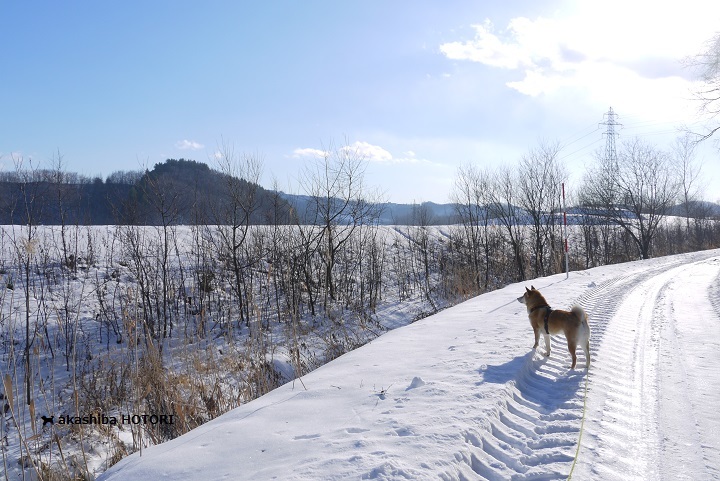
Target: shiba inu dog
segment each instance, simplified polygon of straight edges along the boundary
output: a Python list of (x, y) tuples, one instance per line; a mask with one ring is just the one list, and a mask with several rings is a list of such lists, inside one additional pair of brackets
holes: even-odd
[(535, 342), (533, 348), (537, 348), (540, 334), (544, 336), (546, 348), (546, 356), (550, 356), (550, 335), (554, 334), (563, 333), (567, 339), (568, 349), (572, 357), (571, 369), (575, 368), (577, 359), (576, 354), (576, 349), (579, 344), (585, 352), (587, 369), (590, 364), (590, 351), (589, 346), (590, 330), (587, 315), (581, 307), (576, 305), (569, 311), (552, 309), (540, 292), (531, 286), (523, 295), (517, 298), (518, 302), (525, 304), (527, 309), (529, 319), (534, 332)]

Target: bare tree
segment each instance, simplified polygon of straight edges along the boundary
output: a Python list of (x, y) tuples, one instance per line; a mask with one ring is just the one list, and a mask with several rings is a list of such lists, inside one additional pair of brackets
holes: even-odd
[(309, 239), (311, 248), (320, 250), (324, 267), (324, 277), (323, 281), (325, 289), (324, 302), (326, 308), (329, 300), (336, 300), (335, 284), (333, 274), (338, 252), (350, 238), (355, 231), (362, 226), (376, 223), (381, 213), (381, 194), (369, 191), (364, 184), (364, 177), (367, 161), (359, 150), (347, 145), (338, 149), (332, 149), (324, 153), (323, 157), (307, 165), (301, 179), (301, 186), (309, 198), (305, 211), (305, 220), (317, 227)]
[(686, 231), (690, 232), (690, 218), (695, 217), (697, 204), (700, 199), (700, 194), (703, 187), (700, 181), (702, 166), (697, 164), (695, 149), (697, 145), (693, 140), (689, 133), (684, 136), (677, 138), (672, 147), (679, 182), (680, 194), (680, 199), (686, 220)]
[(76, 248), (72, 254), (67, 238), (67, 225), (69, 218), (73, 213), (73, 208), (76, 221), (79, 215), (78, 212), (78, 200), (79, 196), (77, 185), (71, 185), (70, 182), (72, 176), (65, 171), (66, 164), (61, 153), (58, 151), (57, 156), (52, 159), (51, 164), (51, 168), (48, 172), (48, 179), (54, 192), (56, 215), (60, 222), (63, 263), (66, 267), (75, 272), (77, 271), (77, 255)]
[(490, 279), (491, 248), (489, 224), (490, 218), (488, 206), (490, 202), (489, 192), (491, 187), (491, 175), (489, 171), (477, 169), (473, 164), (459, 167), (455, 180), (454, 188), (451, 194), (451, 200), (455, 203), (461, 226), (462, 245), (462, 252), (469, 260), (468, 264), (472, 266), (474, 282), (478, 293), (483, 287), (487, 290)]
[(679, 182), (670, 155), (636, 139), (623, 144), (617, 159), (599, 158), (596, 165), (586, 172), (583, 199), (585, 204), (596, 209), (609, 222), (620, 226), (635, 245), (640, 256), (645, 260), (650, 257), (653, 241), (661, 221), (668, 213), (669, 209), (677, 199)]
[(496, 172), (491, 187), (488, 192), (490, 201), (489, 205), (491, 217), (506, 231), (510, 243), (517, 272), (516, 280), (521, 281), (526, 279), (526, 267), (524, 247), (523, 216), (522, 212), (518, 205), (520, 198), (517, 173), (510, 167), (505, 165)]
[(220, 186), (224, 201), (219, 205), (214, 207), (214, 217), (221, 244), (222, 254), (226, 255), (233, 279), (232, 285), (234, 293), (237, 297), (240, 316), (240, 321), (249, 326), (249, 310), (246, 301), (248, 295), (245, 274), (247, 269), (255, 262), (245, 255), (249, 229), (255, 212), (258, 208), (258, 184), (262, 169), (262, 161), (256, 156), (243, 154), (237, 155), (232, 146), (223, 145), (220, 150), (219, 167), (223, 175), (224, 185)]
[[(31, 298), (35, 289), (32, 269), (36, 260), (38, 241), (37, 227), (42, 221), (46, 208), (47, 182), (43, 182), (43, 176), (33, 164), (31, 160), (27, 161), (22, 157), (13, 156), (19, 192), (11, 208), (11, 212), (19, 211), (19, 221), (23, 224), (20, 228), (21, 232), (20, 238), (14, 237), (13, 240), (22, 276), (25, 299), (25, 346), (24, 353), (26, 402), (29, 406), (34, 402), (32, 395), (31, 350), (36, 334), (35, 329), (31, 329)], [(12, 213), (10, 218), (14, 218)]]
[[(182, 197), (181, 188), (175, 185), (173, 181), (165, 178), (161, 175), (155, 175), (150, 171), (143, 179), (141, 186), (145, 198), (152, 208), (152, 218), (158, 222), (162, 241), (160, 245), (160, 254), (158, 258), (160, 263), (161, 285), (161, 291), (158, 295), (161, 299), (161, 303), (156, 303), (156, 310), (157, 318), (162, 320), (162, 338), (168, 337), (168, 324), (170, 324), (170, 335), (172, 331), (172, 321), (168, 322), (171, 315), (169, 310), (170, 286), (171, 281), (169, 264), (172, 244), (176, 234), (175, 225), (180, 217)], [(159, 338), (159, 325), (155, 333)]]
[(548, 274), (548, 264), (553, 258), (547, 254), (553, 254), (558, 245), (559, 229), (558, 215), (561, 211), (560, 199), (561, 195), (561, 185), (567, 178), (566, 169), (558, 159), (560, 148), (559, 142), (550, 143), (542, 142), (536, 149), (532, 149), (522, 157), (519, 168), (520, 174), (518, 178), (519, 188), (519, 204), (529, 216), (532, 239), (531, 247), (532, 251), (535, 276), (543, 276)]
[[(688, 60), (689, 65), (698, 70), (700, 79), (702, 84), (694, 93), (700, 105), (700, 112), (712, 119), (716, 119), (720, 113), (720, 32), (719, 32), (706, 42), (704, 51)], [(720, 125), (710, 126), (705, 133), (697, 134), (697, 141), (705, 140), (711, 137), (720, 129)]]
[[(413, 203), (411, 219), (412, 219), (412, 225), (407, 227), (408, 252), (410, 252), (413, 269), (413, 273), (417, 283), (431, 308), (433, 313), (437, 311), (438, 307), (434, 299), (433, 291), (431, 281), (432, 265), (437, 265), (436, 256), (433, 251), (435, 246), (431, 239), (428, 228), (432, 220), (432, 214), (426, 204), (419, 204)], [(415, 267), (417, 262), (420, 267)]]

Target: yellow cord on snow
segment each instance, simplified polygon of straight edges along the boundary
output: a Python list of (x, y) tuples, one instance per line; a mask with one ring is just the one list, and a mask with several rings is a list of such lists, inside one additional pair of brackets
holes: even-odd
[(583, 411), (579, 436), (577, 447), (574, 460), (567, 480), (570, 481), (572, 477), (579, 455), (584, 426), (585, 417), (586, 413), (587, 399), (587, 395), (589, 372), (589, 367), (586, 374), (584, 394)]

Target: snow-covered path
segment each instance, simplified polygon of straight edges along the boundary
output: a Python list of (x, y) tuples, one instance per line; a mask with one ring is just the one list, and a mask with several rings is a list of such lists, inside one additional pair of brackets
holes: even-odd
[[(524, 306), (516, 302), (525, 284), (516, 284), (476, 298), (411, 325), (396, 330), (304, 377), (302, 383), (288, 384), (181, 437), (125, 459), (100, 478), (105, 480), (152, 479), (293, 479), (304, 480), (347, 479), (532, 479), (543, 480), (566, 479), (573, 470), (573, 479), (666, 479), (720, 479), (720, 442), (715, 434), (720, 426), (720, 350), (720, 251), (711, 251), (605, 267), (532, 281), (554, 307), (563, 308), (579, 302), (590, 315), (592, 365), (588, 373), (584, 369), (568, 370), (570, 360), (563, 336), (554, 337), (550, 359), (530, 349), (533, 339)], [(584, 355), (578, 350), (578, 365), (584, 365)]]
[(577, 468), (577, 479), (660, 480), (720, 479), (720, 443), (713, 435), (720, 426), (720, 385), (717, 370), (720, 363), (720, 317), (710, 300), (718, 298), (720, 259), (714, 259), (661, 270), (650, 277), (641, 274), (635, 281), (624, 281), (609, 290), (620, 302), (605, 302), (595, 309), (596, 340), (598, 361), (592, 369), (585, 429), (588, 438)]

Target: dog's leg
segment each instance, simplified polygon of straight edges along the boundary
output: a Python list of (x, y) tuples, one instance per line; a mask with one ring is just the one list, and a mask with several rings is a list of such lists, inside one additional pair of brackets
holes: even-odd
[(533, 328), (534, 332), (534, 336), (535, 340), (533, 347), (533, 349), (537, 348), (539, 343), (539, 337), (540, 333), (539, 329), (535, 328)]
[(590, 352), (589, 341), (590, 340), (586, 341), (584, 346), (583, 347), (586, 357), (586, 368), (589, 368), (590, 364)]
[(574, 369), (576, 365), (577, 360), (576, 351), (577, 346), (575, 342), (568, 339), (568, 349), (570, 353), (572, 358), (572, 362), (571, 369)]
[(550, 345), (550, 335), (544, 332), (542, 332), (543, 335), (545, 340), (546, 352), (545, 356), (549, 357), (551, 352)]

